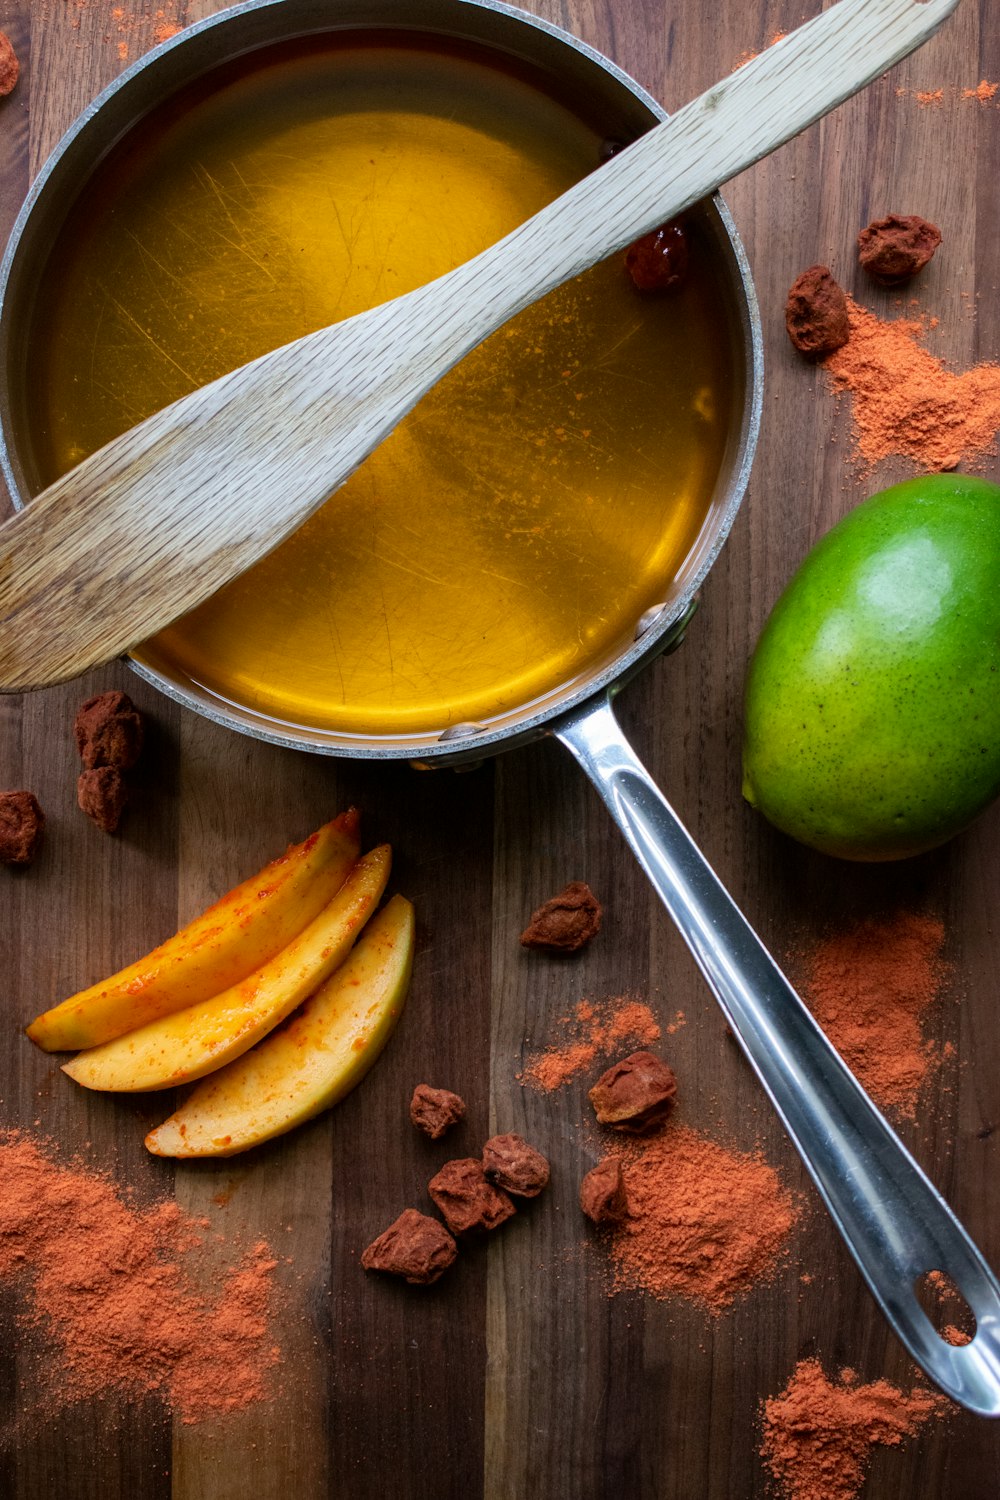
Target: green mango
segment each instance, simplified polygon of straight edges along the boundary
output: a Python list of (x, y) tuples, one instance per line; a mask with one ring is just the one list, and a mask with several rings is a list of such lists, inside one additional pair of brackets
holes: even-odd
[(810, 551), (774, 607), (751, 658), (745, 701), (744, 797), (773, 824), (802, 842), (835, 856), (870, 861), (897, 859), (935, 847), (962, 829), (1000, 793), (1000, 486), (956, 473), (918, 478), (885, 490), (858, 506)]

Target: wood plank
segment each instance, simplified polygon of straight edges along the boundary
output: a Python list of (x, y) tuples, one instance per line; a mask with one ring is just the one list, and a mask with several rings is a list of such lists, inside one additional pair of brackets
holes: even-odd
[[(487, 1403), (487, 1500), (537, 1493), (587, 1496), (636, 1490), (641, 1472), (641, 1407), (634, 1399), (643, 1364), (641, 1340), (645, 1310), (638, 1298), (607, 1298), (600, 1251), (588, 1233), (578, 1207), (579, 1181), (600, 1156), (600, 1145), (584, 1127), (590, 1111), (585, 1092), (593, 1078), (583, 1076), (549, 1095), (516, 1085), (515, 1075), (532, 1054), (559, 1038), (562, 1022), (583, 998), (599, 1001), (647, 989), (646, 888), (620, 840), (607, 838), (606, 816), (580, 775), (567, 776), (566, 755), (553, 743), (502, 760), (498, 770), (494, 891), (494, 1002), (491, 1130), (519, 1132), (552, 1160), (552, 1186), (498, 1240), (491, 1263), (487, 1311), (490, 1352)], [(607, 909), (601, 933), (589, 949), (572, 958), (551, 957), (520, 948), (518, 938), (534, 907), (575, 879), (586, 879)], [(564, 1358), (552, 1359), (554, 1341), (563, 1345)]]
[[(331, 1403), (327, 1417), (332, 1469), (350, 1500), (383, 1500), (387, 1494), (417, 1495), (428, 1482), (471, 1497), (482, 1488), (485, 1345), (483, 1318), (488, 1247), (463, 1245), (458, 1262), (436, 1286), (418, 1289), (360, 1271), (359, 1254), (406, 1206), (433, 1213), (425, 1185), (446, 1159), (476, 1154), (487, 1135), (491, 980), (489, 947), (492, 766), (457, 776), (448, 770), (416, 773), (403, 766), (352, 766), (350, 795), (365, 812), (372, 838), (389, 840), (396, 853), (392, 885), (413, 900), (418, 916), (418, 951), (411, 993), (394, 1039), (361, 1090), (349, 1097), (333, 1116), (335, 1210), (331, 1223), (332, 1277), (328, 1295)], [(430, 1142), (412, 1126), (407, 1115), (413, 1088), (422, 1081), (454, 1090), (467, 1101), (467, 1118), (439, 1142)]]
[[(228, 1263), (263, 1239), (280, 1262), (275, 1276), (287, 1309), (281, 1328), (282, 1363), (275, 1379), (276, 1399), (209, 1422), (189, 1426), (175, 1419), (173, 1430), (173, 1500), (234, 1500), (246, 1494), (248, 1471), (259, 1494), (280, 1496), (291, 1473), (303, 1498), (328, 1494), (331, 1476), (324, 1438), (324, 1417), (328, 1400), (326, 1352), (315, 1305), (329, 1276), (329, 1229), (332, 1213), (330, 1120), (326, 1119), (254, 1152), (253, 1157), (158, 1164), (181, 1206), (195, 1218), (209, 1221), (211, 1235), (221, 1235)], [(178, 800), (181, 809), (177, 924), (185, 922), (275, 856), (290, 842), (302, 839), (341, 809), (338, 779), (325, 764), (238, 737), (188, 713), (181, 722)], [(160, 1100), (160, 1119), (168, 1112)]]

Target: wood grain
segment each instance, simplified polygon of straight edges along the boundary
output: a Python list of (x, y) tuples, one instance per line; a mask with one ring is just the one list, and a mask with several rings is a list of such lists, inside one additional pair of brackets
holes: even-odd
[[(0, 786), (32, 786), (50, 817), (44, 855), (28, 872), (0, 871), (0, 934), (8, 1034), (0, 1056), (0, 1123), (37, 1129), (110, 1170), (145, 1201), (172, 1190), (232, 1246), (262, 1234), (282, 1253), (284, 1384), (274, 1403), (234, 1422), (184, 1430), (153, 1400), (131, 1408), (109, 1399), (40, 1418), (10, 1287), (0, 1287), (0, 1494), (27, 1500), (227, 1500), (230, 1495), (466, 1500), (764, 1500), (756, 1408), (805, 1353), (907, 1384), (914, 1376), (816, 1203), (800, 1225), (787, 1271), (721, 1318), (604, 1292), (600, 1262), (575, 1213), (576, 1184), (592, 1157), (579, 1086), (545, 1098), (515, 1083), (524, 1056), (581, 995), (642, 991), (664, 1019), (683, 1009), (687, 1022), (669, 1041), (687, 1120), (745, 1147), (757, 1141), (790, 1182), (805, 1190), (801, 1172), (683, 948), (584, 782), (554, 745), (541, 744), (462, 775), (319, 760), (239, 738), (180, 711), (117, 666), (71, 687), (0, 702)], [(911, 60), (736, 182), (727, 195), (752, 261), (767, 339), (766, 423), (749, 496), (680, 653), (656, 663), (619, 701), (633, 741), (741, 904), (779, 954), (836, 921), (902, 904), (925, 904), (945, 916), (955, 979), (934, 1031), (959, 1049), (903, 1135), (996, 1265), (1000, 1263), (1000, 1033), (995, 992), (1000, 965), (1000, 808), (944, 850), (898, 866), (863, 869), (814, 856), (774, 834), (739, 801), (740, 704), (746, 656), (778, 591), (811, 543), (865, 493), (907, 472), (894, 464), (859, 478), (851, 461), (848, 413), (787, 347), (780, 316), (788, 284), (802, 267), (823, 259), (865, 303), (891, 315), (898, 307), (856, 272), (852, 240), (871, 215), (923, 212), (941, 225), (946, 243), (912, 295), (941, 321), (928, 343), (958, 364), (1000, 356), (1000, 238), (996, 233), (1000, 107), (959, 101), (959, 89), (1000, 77), (1000, 28), (991, 5), (965, 0), (945, 31)], [(421, 931), (413, 991), (398, 1034), (365, 1084), (329, 1117), (247, 1158), (209, 1166), (151, 1161), (140, 1141), (155, 1104), (82, 1095), (18, 1031), (41, 1006), (125, 962), (287, 842), (353, 800), (364, 810), (366, 843), (388, 838), (396, 851), (394, 886), (415, 899)], [(358, 1252), (406, 1203), (427, 1207), (424, 1184), (441, 1160), (504, 1128), (522, 1129), (553, 1156), (553, 1189), (425, 1297), (360, 1273)], [(27, 66), (18, 90), (0, 105), (0, 225), (8, 230), (32, 175), (75, 111), (155, 37), (157, 6), (130, 7), (126, 36), (110, 1), (7, 3), (0, 17)], [(709, 18), (696, 0), (532, 0), (531, 8), (613, 55), (672, 109), (803, 17), (791, 0), (719, 1)], [(73, 708), (88, 691), (124, 686), (149, 714), (153, 732), (133, 812), (120, 838), (105, 839), (74, 808)], [(873, 1461), (866, 1500), (983, 1500), (1000, 1492), (1000, 1427), (959, 1414)], [(521, 952), (515, 938), (536, 901), (570, 878), (588, 878), (609, 907), (601, 937), (580, 961), (561, 964)], [(433, 1147), (407, 1125), (408, 1092), (421, 1079), (458, 1088), (471, 1107), (460, 1134)], [(940, 108), (920, 108), (911, 91), (949, 86)], [(219, 8), (201, 0), (168, 16), (187, 22)]]

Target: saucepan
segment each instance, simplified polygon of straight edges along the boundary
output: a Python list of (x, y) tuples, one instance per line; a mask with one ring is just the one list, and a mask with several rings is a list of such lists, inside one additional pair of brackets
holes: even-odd
[[(762, 384), (761, 330), (748, 264), (729, 213), (719, 197), (693, 210), (687, 224), (712, 280), (713, 334), (730, 395), (713, 462), (701, 475), (701, 520), (626, 626), (599, 644), (556, 683), (474, 720), (385, 726), (367, 735), (313, 722), (280, 722), (238, 691), (224, 695), (152, 644), (131, 657), (132, 668), (169, 697), (229, 728), (293, 748), (373, 759), (405, 758), (421, 767), (463, 766), (546, 734), (564, 745), (597, 789), (691, 950), (890, 1324), (919, 1365), (956, 1401), (981, 1414), (1000, 1415), (1000, 1286), (965, 1231), (844, 1065), (704, 859), (624, 738), (612, 708), (616, 692), (658, 654), (679, 645), (702, 583), (729, 532), (746, 489), (759, 427)], [(628, 143), (665, 116), (656, 101), (608, 60), (556, 27), (492, 0), (345, 0), (333, 8), (319, 0), (255, 0), (188, 29), (134, 65), (83, 114), (43, 169), (15, 226), (0, 276), (0, 365), (4, 372), (0, 419), (3, 469), (18, 507), (46, 484), (26, 372), (44, 328), (44, 287), (50, 254), (99, 169), (157, 108), (180, 108), (187, 89), (261, 48), (351, 32), (390, 32), (485, 50), (502, 65), (526, 69), (571, 107), (581, 100), (614, 146)], [(919, 1303), (916, 1286), (932, 1269), (946, 1272), (975, 1314), (976, 1336), (964, 1348), (946, 1344)]]

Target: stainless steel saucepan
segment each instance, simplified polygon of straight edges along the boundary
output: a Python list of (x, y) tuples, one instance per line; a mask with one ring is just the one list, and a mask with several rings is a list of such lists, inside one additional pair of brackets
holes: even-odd
[[(293, 748), (374, 759), (404, 758), (429, 767), (467, 763), (546, 734), (560, 741), (590, 777), (690, 948), (889, 1322), (917, 1363), (955, 1401), (983, 1415), (1000, 1415), (1000, 1286), (966, 1232), (847, 1069), (704, 859), (624, 738), (611, 707), (615, 692), (653, 657), (680, 642), (700, 585), (729, 532), (746, 487), (759, 427), (762, 377), (760, 325), (747, 261), (726, 207), (718, 197), (700, 211), (701, 226), (717, 268), (720, 336), (730, 342), (738, 398), (706, 524), (678, 574), (664, 580), (662, 600), (635, 622), (634, 634), (542, 702), (522, 705), (487, 723), (454, 725), (366, 740), (308, 727), (279, 726), (240, 703), (223, 702), (147, 652), (131, 665), (158, 689), (222, 725)], [(104, 154), (154, 108), (212, 69), (274, 41), (346, 30), (390, 27), (473, 42), (536, 67), (613, 123), (607, 134), (630, 140), (664, 116), (656, 102), (612, 63), (554, 26), (490, 0), (345, 0), (333, 10), (321, 0), (254, 0), (193, 27), (134, 65), (83, 114), (43, 169), (17, 222), (0, 274), (1, 462), (18, 505), (40, 488), (33, 465), (23, 373), (40, 267), (78, 195)], [(967, 1346), (954, 1348), (939, 1336), (917, 1298), (916, 1284), (930, 1270), (946, 1271), (976, 1316), (976, 1336)]]

